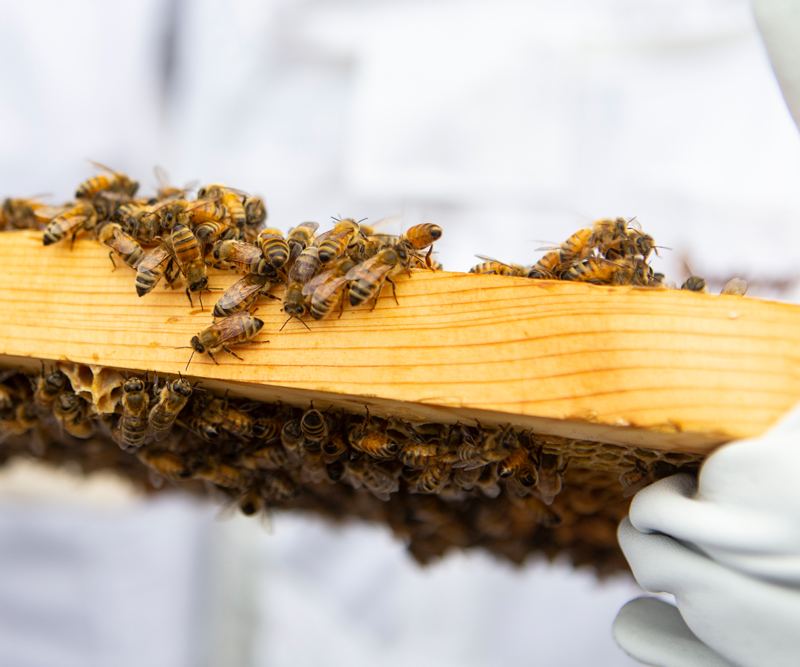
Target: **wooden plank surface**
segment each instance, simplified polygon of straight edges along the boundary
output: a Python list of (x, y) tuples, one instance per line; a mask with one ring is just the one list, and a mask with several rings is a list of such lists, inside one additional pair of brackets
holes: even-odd
[[(386, 287), (375, 309), (347, 307), (341, 319), (308, 320), (310, 331), (295, 319), (279, 332), (286, 319), (277, 300), (261, 300), (257, 314), (266, 324), (256, 340), (270, 342), (237, 347), (243, 363), (221, 352), (216, 366), (205, 356), (196, 355), (187, 374), (215, 387), (215, 381), (237, 382), (234, 393), (304, 405), (310, 399), (341, 406), (445, 422), (473, 418), (492, 424), (511, 422), (553, 434), (677, 451), (704, 452), (729, 439), (760, 434), (800, 399), (800, 307), (748, 298), (441, 272), (419, 271), (397, 278), (398, 307)], [(0, 363), (37, 365), (40, 358), (163, 373), (183, 372), (191, 350), (175, 348), (188, 345), (191, 336), (211, 323), (211, 310), (218, 293), (205, 295), (206, 311), (190, 307), (184, 293), (159, 287), (141, 299), (134, 290), (134, 272), (124, 265), (113, 271), (105, 248), (90, 238), (43, 248), (39, 232), (0, 233)], [(242, 276), (210, 269), (210, 286), (224, 289)]]

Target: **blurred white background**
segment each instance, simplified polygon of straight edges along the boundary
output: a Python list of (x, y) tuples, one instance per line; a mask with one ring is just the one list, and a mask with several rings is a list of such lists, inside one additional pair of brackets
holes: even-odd
[[(800, 137), (785, 107), (746, 0), (591, 0), (267, 1), (4, 2), (0, 10), (0, 194), (22, 196), (51, 191), (57, 203), (93, 172), (87, 157), (139, 178), (145, 191), (155, 190), (154, 164), (164, 166), (174, 183), (219, 181), (264, 196), (275, 227), (344, 215), (373, 220), (397, 214), (410, 226), (424, 220), (444, 227), (438, 255), (447, 270), (468, 270), (476, 252), (523, 264), (534, 263), (539, 239), (558, 242), (597, 217), (635, 216), (666, 250), (654, 265), (680, 282), (686, 258), (695, 273), (723, 281), (735, 275), (751, 280), (754, 294), (799, 300), (796, 254), (800, 239)], [(619, 606), (639, 592), (628, 579), (597, 584), (589, 575), (535, 562), (519, 571), (479, 554), (455, 555), (423, 571), (383, 529), (368, 527), (334, 529), (306, 518), (277, 516), (269, 538), (245, 520), (214, 523), (215, 509), (177, 497), (142, 502), (105, 481), (93, 492), (66, 478), (41, 482), (48, 494), (26, 492), (31, 471), (21, 469), (0, 479), (0, 665), (469, 665), (525, 664), (619, 666), (634, 664), (613, 645), (609, 628)]]

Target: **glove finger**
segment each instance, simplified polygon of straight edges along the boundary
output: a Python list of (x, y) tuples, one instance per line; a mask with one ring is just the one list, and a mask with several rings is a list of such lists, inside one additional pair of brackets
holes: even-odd
[(688, 627), (676, 607), (655, 598), (642, 597), (631, 601), (622, 608), (615, 619), (612, 630), (614, 638), (618, 645), (633, 658), (646, 664), (661, 667), (733, 667), (730, 663), (700, 641)]

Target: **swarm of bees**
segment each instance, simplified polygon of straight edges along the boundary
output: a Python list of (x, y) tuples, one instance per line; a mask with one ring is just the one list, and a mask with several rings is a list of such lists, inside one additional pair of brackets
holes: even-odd
[(15, 456), (31, 456), (55, 464), (79, 465), (84, 472), (111, 468), (148, 491), (175, 486), (210, 495), (248, 515), (265, 517), (271, 508), (292, 508), (316, 512), (337, 520), (356, 518), (387, 523), (419, 562), (426, 563), (454, 548), (480, 547), (521, 564), (533, 552), (552, 558), (566, 553), (576, 565), (591, 565), (602, 575), (626, 568), (615, 538), (616, 525), (627, 514), (628, 497), (648, 483), (680, 470), (695, 470), (700, 457), (655, 452), (544, 435), (510, 425), (491, 427), (476, 422), (448, 424), (422, 423), (373, 416), (366, 405), (362, 414), (313, 405), (299, 407), (213, 394), (181, 377), (160, 378), (150, 373), (126, 377), (112, 407), (102, 413), (80, 378), (93, 376), (63, 363), (34, 373), (10, 369), (0, 375), (0, 464)]
[[(658, 249), (652, 236), (645, 233), (636, 219), (600, 219), (590, 227), (580, 229), (559, 246), (539, 248), (548, 251), (537, 263), (529, 267), (513, 264), (507, 264), (495, 259), (478, 255), (484, 261), (470, 269), (470, 273), (502, 275), (550, 280), (562, 280), (605, 285), (621, 285), (666, 289), (677, 288), (674, 283), (666, 281), (664, 274), (655, 272), (648, 262), (653, 253), (658, 254)], [(749, 287), (744, 280), (733, 278), (722, 290), (721, 294), (744, 295)], [(706, 284), (702, 277), (690, 275), (679, 289), (700, 292), (705, 292)]]

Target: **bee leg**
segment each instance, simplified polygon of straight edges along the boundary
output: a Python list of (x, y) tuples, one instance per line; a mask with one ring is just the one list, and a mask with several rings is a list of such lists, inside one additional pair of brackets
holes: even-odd
[(209, 356), (214, 362), (214, 363), (218, 365), (219, 363), (214, 357), (211, 352), (207, 352)]
[(390, 284), (392, 288), (393, 294), (396, 303), (399, 307), (399, 301), (397, 300), (396, 291), (396, 286), (392, 279), (387, 277), (386, 279)]
[(114, 268), (112, 271), (115, 271), (116, 269), (116, 265), (113, 259), (113, 252), (109, 252), (109, 258)]
[(432, 243), (425, 257), (425, 262), (428, 268), (432, 270), (434, 270), (431, 265), (430, 257), (431, 257), (433, 245)]
[(227, 346), (223, 346), (222, 349), (233, 356), (242, 361), (243, 361), (243, 358), (242, 358), (234, 352)]
[[(190, 303), (190, 307), (193, 307), (193, 304), (189, 289), (188, 286), (185, 292), (188, 299)], [(202, 303), (201, 305), (201, 310), (202, 308)]]
[(338, 317), (339, 317), (340, 319), (343, 314), (345, 298), (349, 291), (346, 287), (342, 292), (340, 303), (340, 313)]

